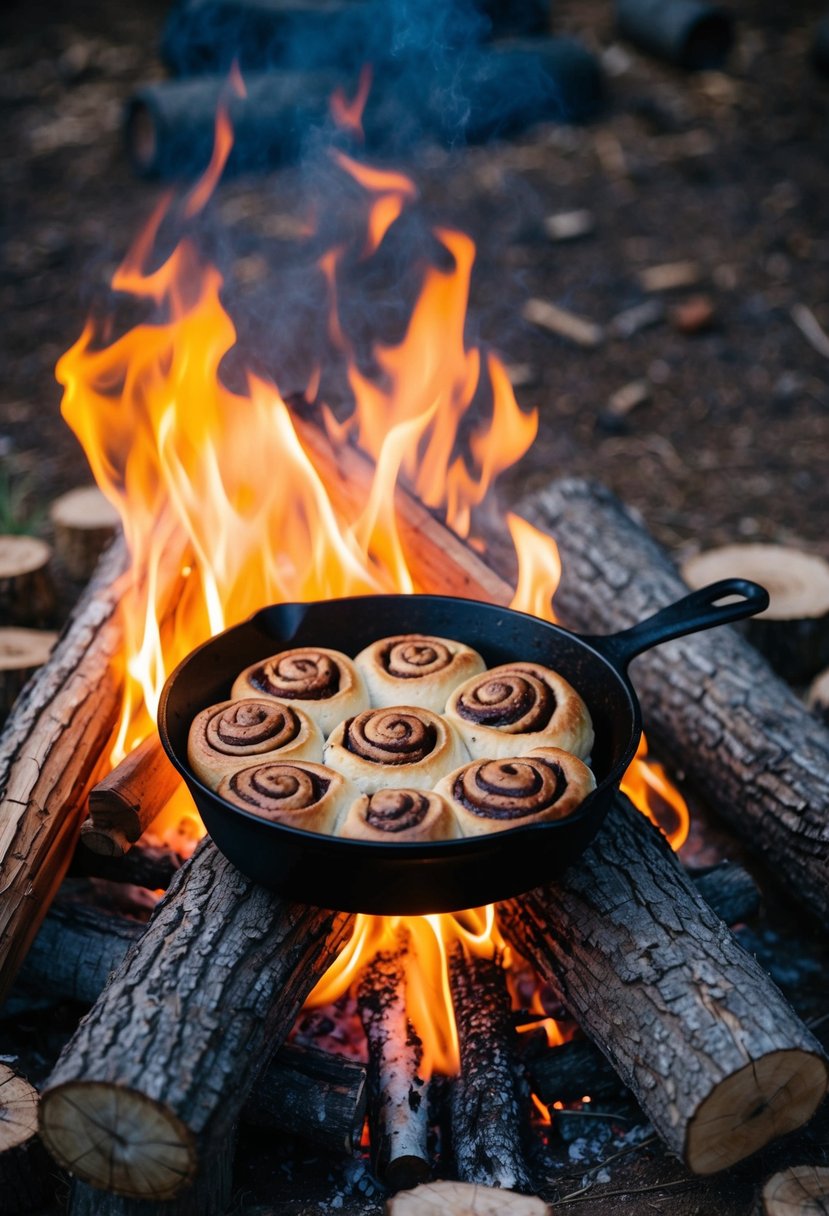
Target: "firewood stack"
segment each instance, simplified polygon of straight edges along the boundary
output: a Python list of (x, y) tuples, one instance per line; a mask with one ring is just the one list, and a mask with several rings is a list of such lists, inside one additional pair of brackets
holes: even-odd
[[(276, 1053), (306, 996), (349, 935), (351, 916), (287, 903), (243, 878), (206, 841), (178, 871), (161, 849), (149, 854), (122, 835), (111, 856), (85, 854), (84, 869), (114, 878), (173, 881), (144, 931), (56, 905), (25, 965), (29, 985), (49, 983), (49, 956), (72, 955), (78, 966), (54, 969), (54, 983), (93, 1005), (64, 1050), (41, 1094), (39, 1127), (43, 1142), (56, 1161), (75, 1177), (72, 1212), (142, 1213), (151, 1200), (172, 1213), (221, 1213), (228, 1203), (237, 1120), (268, 1109), (275, 1126), (292, 1122), (272, 1112), (293, 1066)], [(821, 1046), (685, 874), (657, 831), (620, 796), (597, 841), (557, 881), (500, 906), (500, 925), (508, 941), (544, 978), (629, 1090), (667, 1147), (694, 1173), (707, 1174), (733, 1165), (809, 1119), (825, 1095), (829, 1075)], [(827, 912), (829, 736), (740, 638), (721, 630), (665, 646), (637, 661), (635, 676), (649, 723), (671, 755), (812, 911)], [(90, 741), (94, 690), (100, 684), (114, 704), (107, 658), (117, 649), (111, 615), (121, 558), (105, 559), (61, 646), (15, 709), (1, 752), (5, 813), (15, 825), (1, 856), (5, 883), (20, 895), (4, 918), (0, 973), (7, 991), (37, 927), (14, 909), (35, 889), (45, 912), (71, 857), (97, 757), (112, 728), (109, 715)], [(521, 1125), (525, 1099), (500, 967), (457, 950), (449, 958), (464, 1070), (450, 1102), (455, 1175), (466, 1182), (532, 1191), (536, 1186)], [(562, 609), (571, 623), (596, 631), (628, 625), (683, 591), (665, 558), (605, 494), (566, 482), (537, 501), (535, 518), (550, 521), (565, 555)], [(376, 960), (363, 979), (360, 998), (372, 1053), (368, 1086), (375, 1159), (393, 1177), (393, 1142), (404, 1144), (410, 1183), (432, 1168), (422, 1123), (426, 1101), (418, 1049), (400, 1002), (405, 937), (397, 952)], [(397, 492), (403, 539), (420, 586), (509, 602), (509, 587), (401, 490)], [(327, 1095), (342, 1148), (353, 1148), (365, 1098), (362, 1077), (317, 1074), (298, 1088)], [(44, 709), (58, 676), (74, 689), (86, 734), (72, 736), (71, 752)], [(363, 474), (361, 458), (350, 452), (350, 477), (332, 478), (332, 495), (351, 495)], [(729, 879), (709, 882), (710, 901), (729, 907)], [(612, 558), (605, 550), (614, 527), (621, 539)], [(25, 758), (40, 757), (27, 779)]]

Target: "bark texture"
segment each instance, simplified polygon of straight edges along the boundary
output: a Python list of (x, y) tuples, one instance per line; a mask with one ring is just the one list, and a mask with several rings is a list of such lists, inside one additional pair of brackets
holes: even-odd
[(464, 1182), (530, 1192), (532, 1183), (522, 1147), (526, 1103), (519, 1100), (517, 1073), (512, 1047), (515, 1036), (509, 998), (501, 960), (473, 957), (457, 942), (450, 951), (449, 974), (460, 1048), (460, 1073), (453, 1081), (451, 1109), (452, 1141), (458, 1177)]
[(696, 1173), (707, 1174), (734, 1164), (809, 1119), (827, 1091), (827, 1068), (821, 1047), (769, 979), (695, 891), (659, 832), (620, 795), (604, 828), (577, 865), (571, 866), (560, 880), (500, 906), (501, 928), (514, 947), (559, 988), (570, 1011), (610, 1060), (670, 1149)]
[(117, 608), (123, 590), (119, 577), (127, 564), (123, 544), (117, 541), (102, 559), (93, 581), (76, 607), (54, 652), (21, 693), (0, 740), (0, 891), (0, 1001), (4, 997), (70, 861), (83, 816), (83, 801), (116, 723), (121, 682), (112, 664), (121, 647), (122, 633)]
[[(630, 674), (642, 702), (646, 730), (658, 745), (660, 754), (702, 791), (707, 802), (780, 879), (786, 891), (825, 922), (829, 916), (829, 731), (809, 713), (760, 656), (730, 628), (720, 628), (660, 645), (634, 661)], [(576, 479), (557, 482), (526, 502), (522, 513), (556, 537), (563, 561), (563, 577), (555, 598), (556, 609), (567, 626), (587, 632), (613, 632), (630, 626), (688, 591), (666, 554), (606, 489)]]
[(85, 876), (103, 878), (109, 881), (135, 885), (153, 890), (166, 889), (182, 865), (182, 857), (168, 846), (153, 846), (137, 845), (122, 857), (107, 857), (87, 849), (78, 849), (72, 868)]
[(178, 875), (148, 925), (63, 1052), (45, 1088), (41, 1103), (41, 1135), (52, 1154), (84, 1181), (133, 1198), (169, 1199), (185, 1189), (231, 1132), (258, 1073), (286, 1035), (305, 997), (335, 956), (353, 923), (350, 915), (290, 904), (245, 878), (206, 840)]
[(96, 1001), (111, 974), (121, 965), (131, 945), (141, 937), (145, 927), (140, 923), (86, 904), (58, 900), (53, 905), (40, 928), (19, 973), (20, 982), (27, 988), (90, 1005)]

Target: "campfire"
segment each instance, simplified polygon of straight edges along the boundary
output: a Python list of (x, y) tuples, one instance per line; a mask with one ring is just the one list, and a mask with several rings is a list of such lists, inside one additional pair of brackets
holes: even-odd
[[(354, 408), (332, 408), (323, 398), (324, 368), (315, 368), (302, 394), (287, 398), (259, 372), (226, 375), (237, 333), (221, 298), (222, 279), (194, 235), (233, 145), (227, 117), (220, 111), (211, 167), (186, 196), (164, 198), (112, 281), (145, 318), (123, 333), (96, 317), (58, 364), (65, 418), (82, 443), (97, 482), (120, 513), (124, 535), (105, 556), (52, 657), (17, 705), (0, 759), (4, 792), (2, 982), (7, 993), (77, 847), (87, 872), (167, 891), (145, 928), (111, 933), (96, 920), (50, 915), (25, 964), (29, 975), (66, 951), (69, 992), (93, 1006), (60, 1057), (40, 1099), (40, 1136), (54, 1159), (75, 1178), (72, 1213), (105, 1211), (103, 1194), (168, 1202), (170, 1212), (222, 1212), (229, 1200), (238, 1120), (298, 1127), (326, 1147), (359, 1145), (366, 1099), (358, 1056), (366, 1052), (368, 1145), (373, 1173), (393, 1192), (434, 1176), (433, 1114), (441, 1092), (451, 1089), (440, 1172), (461, 1181), (531, 1193), (537, 1189), (531, 1137), (564, 1104), (583, 1109), (607, 1084), (628, 1086), (667, 1148), (701, 1176), (731, 1166), (810, 1119), (827, 1089), (821, 1047), (761, 969), (722, 925), (742, 919), (747, 886), (732, 868), (692, 882), (677, 860), (690, 820), (683, 798), (641, 740), (607, 824), (581, 860), (545, 886), (493, 906), (419, 916), (355, 914), (292, 902), (246, 879), (216, 850), (158, 740), (155, 723), (164, 681), (194, 648), (268, 604), (324, 601), (365, 594), (443, 594), (489, 601), (554, 623), (554, 603), (568, 624), (600, 633), (626, 629), (686, 591), (657, 548), (610, 497), (582, 483), (558, 482), (525, 513), (506, 517), (519, 569), (515, 591), (495, 569), (475, 522), (496, 478), (533, 444), (538, 418), (518, 408), (503, 362), (464, 338), (475, 246), (462, 232), (435, 228), (402, 339), (371, 348), (350, 331), (344, 293), (355, 267), (370, 266), (418, 199), (413, 181), (334, 150), (343, 215), (307, 224), (327, 298), (329, 351), (344, 366)], [(640, 660), (636, 684), (659, 746), (782, 874), (810, 910), (826, 915), (824, 803), (829, 749), (819, 728), (742, 640), (726, 632), (671, 642)], [(302, 1038), (320, 1008), (342, 1021), (343, 1054), (321, 1060)], [(356, 114), (341, 98), (337, 111), (352, 129)], [(516, 1027), (529, 1043), (516, 1067)]]

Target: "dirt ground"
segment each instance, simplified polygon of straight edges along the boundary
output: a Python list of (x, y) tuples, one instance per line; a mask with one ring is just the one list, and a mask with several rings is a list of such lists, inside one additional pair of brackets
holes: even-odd
[[(584, 475), (607, 482), (677, 556), (734, 539), (791, 542), (829, 558), (829, 358), (807, 341), (792, 316), (804, 305), (829, 333), (829, 82), (812, 72), (807, 54), (823, 0), (784, 6), (769, 0), (733, 0), (740, 38), (727, 72), (690, 76), (646, 58), (615, 40), (610, 4), (600, 0), (555, 5), (554, 31), (575, 33), (603, 56), (613, 97), (606, 116), (586, 127), (542, 126), (506, 144), (451, 151), (420, 147), (406, 167), (418, 183), (424, 215), (470, 232), (478, 246), (469, 329), (513, 366), (527, 365), (518, 400), (540, 408), (540, 436), (520, 467), (501, 480), (502, 507), (554, 475)], [(79, 447), (61, 419), (54, 363), (79, 334), (86, 315), (159, 195), (159, 187), (136, 180), (121, 149), (122, 103), (137, 82), (162, 75), (156, 47), (167, 3), (117, 4), (109, 0), (79, 0), (56, 17), (56, 4), (16, 1), (4, 8), (0, 66), (2, 255), (0, 297), (4, 321), (0, 344), (0, 510), (35, 528), (49, 499), (87, 479)], [(307, 372), (277, 301), (286, 282), (294, 293), (304, 271), (289, 237), (307, 202), (307, 177), (295, 167), (221, 186), (207, 222), (206, 237), (216, 244), (244, 344), (287, 393), (302, 386)], [(618, 1162), (609, 1184), (598, 1183), (581, 1160), (559, 1145), (559, 1179), (550, 1189), (562, 1212), (749, 1216), (759, 1181), (792, 1152), (790, 1145), (714, 1181), (694, 1181), (651, 1144)], [(650, 266), (688, 260), (698, 266), (698, 283), (659, 295), (666, 312), (653, 326), (626, 338), (608, 334), (594, 350), (577, 347), (521, 319), (528, 297), (547, 299), (602, 325), (649, 298), (639, 275)], [(238, 1211), (291, 1216), (326, 1210), (332, 1182), (319, 1162), (260, 1165), (255, 1145), (245, 1155)], [(581, 240), (556, 244), (544, 232), (545, 215), (587, 208), (595, 225)], [(682, 333), (675, 307), (701, 294), (711, 307), (711, 323), (703, 332)], [(381, 1210), (356, 1176), (334, 1186), (344, 1213)], [(826, 1161), (826, 1116), (798, 1141), (798, 1160)], [(613, 393), (634, 381), (644, 381), (643, 401), (621, 420), (608, 409)], [(798, 932), (782, 913), (783, 933)]]

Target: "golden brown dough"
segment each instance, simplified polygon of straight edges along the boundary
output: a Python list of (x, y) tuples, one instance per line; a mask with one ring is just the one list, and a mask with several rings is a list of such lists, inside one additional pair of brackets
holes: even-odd
[(484, 660), (476, 651), (463, 643), (440, 637), (418, 634), (407, 634), (384, 638), (367, 647), (357, 655), (354, 662), (363, 675), (372, 706), (383, 707), (407, 704), (429, 709), (438, 713), (444, 710), (448, 697), (457, 686), (470, 677), (485, 670)]
[(318, 762), (322, 759), (323, 739), (317, 726), (301, 709), (270, 699), (255, 700), (251, 698), (219, 703), (204, 710), (192, 721), (188, 737), (188, 761), (195, 775), (206, 785), (214, 790), (224, 776), (267, 756), (302, 759)]
[(432, 791), (384, 788), (371, 795), (364, 794), (355, 801), (349, 809), (339, 831), (340, 836), (352, 839), (390, 843), (429, 841), (454, 838), (459, 835), (458, 825), (452, 812), (443, 798)]
[(323, 647), (300, 647), (287, 650), (251, 665), (241, 672), (234, 683), (231, 694), (233, 698), (269, 696), (299, 706), (317, 723), (325, 738), (341, 720), (368, 707), (369, 697), (361, 675), (350, 658), (341, 652)]
[(251, 766), (224, 777), (218, 787), (217, 793), (229, 803), (276, 823), (313, 832), (334, 834), (341, 818), (357, 794), (356, 789), (340, 774), (322, 765), (303, 761), (278, 761)]
[(339, 725), (326, 742), (323, 760), (352, 780), (362, 793), (374, 793), (383, 788), (429, 788), (443, 775), (467, 759), (467, 752), (451, 724), (432, 711), (412, 706), (403, 706), (367, 710)]

